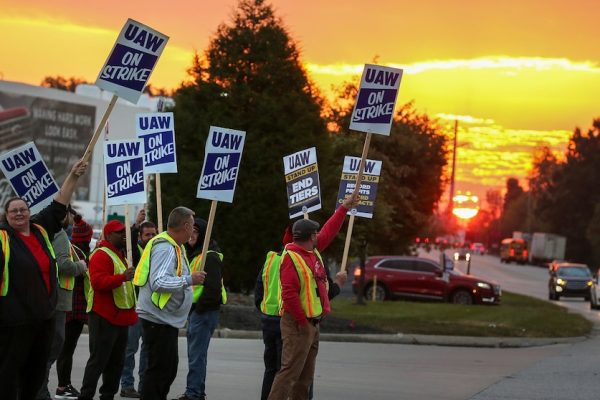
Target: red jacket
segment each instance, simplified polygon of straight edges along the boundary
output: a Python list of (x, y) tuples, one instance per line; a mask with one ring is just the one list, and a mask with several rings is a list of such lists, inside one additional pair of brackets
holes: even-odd
[[(299, 298), (300, 286), (298, 274), (290, 256), (285, 256), (282, 261), (280, 271), (280, 277), (282, 288), (282, 298), (284, 311), (289, 313), (299, 325), (304, 325), (308, 323)], [(317, 237), (317, 248), (319, 252), (323, 252), (331, 243), (339, 231), (345, 219), (346, 214), (348, 210), (341, 205), (322, 227)], [(317, 266), (318, 257), (311, 251), (308, 251), (294, 243), (290, 243), (286, 249), (296, 252), (304, 259), (314, 275), (326, 274), (324, 266)], [(329, 309), (329, 301), (325, 286), (325, 282), (321, 279), (316, 279), (324, 312)]]
[[(137, 322), (138, 318), (135, 307), (125, 310), (117, 308), (114, 303), (112, 290), (120, 286), (125, 280), (125, 274), (121, 274), (115, 275), (113, 262), (109, 255), (102, 251), (97, 250), (89, 263), (89, 269), (91, 285), (94, 291), (94, 295), (92, 311), (96, 313), (114, 325), (121, 326), (128, 326), (133, 325)], [(123, 257), (122, 253), (107, 241), (103, 240), (99, 243), (98, 247), (107, 247), (120, 257), (126, 266), (127, 262)]]

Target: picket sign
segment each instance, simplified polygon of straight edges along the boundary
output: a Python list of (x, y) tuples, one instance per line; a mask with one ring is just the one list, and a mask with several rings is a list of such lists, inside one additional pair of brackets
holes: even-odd
[[(401, 69), (365, 64), (357, 97), (351, 117), (350, 129), (367, 133), (365, 141), (353, 196), (358, 195), (371, 139), (373, 133), (389, 136), (391, 128), (400, 83), (403, 73)], [(341, 266), (341, 271), (345, 271), (356, 210), (352, 210), (353, 212), (350, 217)]]
[(284, 171), (288, 201), (288, 212), (290, 220), (303, 214), (303, 218), (308, 219), (308, 213), (314, 211), (321, 209), (320, 183), (317, 159), (316, 148), (312, 147), (283, 157)]

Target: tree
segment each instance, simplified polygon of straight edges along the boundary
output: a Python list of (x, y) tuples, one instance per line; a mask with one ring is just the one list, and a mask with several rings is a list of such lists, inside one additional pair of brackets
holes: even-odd
[(77, 85), (81, 84), (85, 84), (89, 83), (83, 78), (71, 77), (66, 78), (62, 76), (58, 75), (56, 76), (46, 76), (40, 84), (40, 86), (49, 88), (53, 88), (67, 91), (71, 92), (75, 92)]
[[(213, 235), (223, 250), (228, 274), (227, 284), (233, 289), (250, 289), (269, 249), (280, 249), (284, 229), (289, 222), (288, 218), (282, 160), (283, 156), (313, 146), (317, 146), (319, 165), (324, 193), (333, 193), (328, 174), (333, 174), (331, 146), (324, 121), (321, 117), (321, 102), (301, 63), (298, 47), (270, 6), (263, 0), (241, 0), (230, 22), (219, 26), (203, 56), (197, 54), (189, 71), (192, 82), (182, 86), (175, 93), (175, 125), (177, 129), (177, 150), (180, 173), (172, 176), (165, 175), (164, 186), (169, 188), (165, 204), (165, 210), (184, 203), (193, 208), (197, 215), (206, 219), (208, 215), (209, 201), (195, 199), (195, 191), (202, 166), (204, 144), (211, 125), (246, 131), (246, 141), (233, 205), (219, 203)], [(310, 218), (323, 219), (332, 212), (334, 201), (324, 202), (324, 212)]]

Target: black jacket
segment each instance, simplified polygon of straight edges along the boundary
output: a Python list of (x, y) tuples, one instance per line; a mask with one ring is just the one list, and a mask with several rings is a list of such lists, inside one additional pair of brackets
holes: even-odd
[[(37, 228), (31, 226), (31, 233), (38, 239), (51, 262), (50, 277), (50, 284), (51, 290), (49, 295), (37, 262), (25, 243), (20, 238), (16, 231), (7, 224), (1, 224), (0, 229), (7, 231), (10, 245), (9, 276), (8, 296), (0, 297), (0, 326), (18, 326), (45, 321), (52, 317), (56, 306), (57, 296), (57, 290), (56, 263), (47, 249), (43, 237)], [(31, 222), (41, 225), (47, 232), (52, 242), (55, 233), (62, 229), (61, 223), (66, 215), (66, 206), (54, 201), (50, 205), (31, 218)], [(4, 270), (4, 255), (0, 248), (0, 277)]]
[[(217, 253), (219, 250), (215, 242), (211, 239), (208, 255), (205, 262), (204, 270), (206, 274), (205, 280), (203, 286), (204, 286), (202, 294), (194, 306), (194, 310), (199, 313), (219, 310), (222, 303), (222, 297), (221, 293), (222, 287), (222, 275), (223, 263)], [(190, 261), (201, 253), (202, 242), (194, 249), (189, 249), (188, 257)]]

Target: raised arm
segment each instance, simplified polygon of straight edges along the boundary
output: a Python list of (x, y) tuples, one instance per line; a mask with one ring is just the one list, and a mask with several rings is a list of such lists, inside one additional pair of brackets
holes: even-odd
[(56, 201), (61, 204), (66, 205), (71, 201), (71, 198), (77, 183), (78, 178), (85, 173), (88, 165), (88, 163), (80, 159), (74, 164), (65, 180), (59, 190), (54, 199)]

